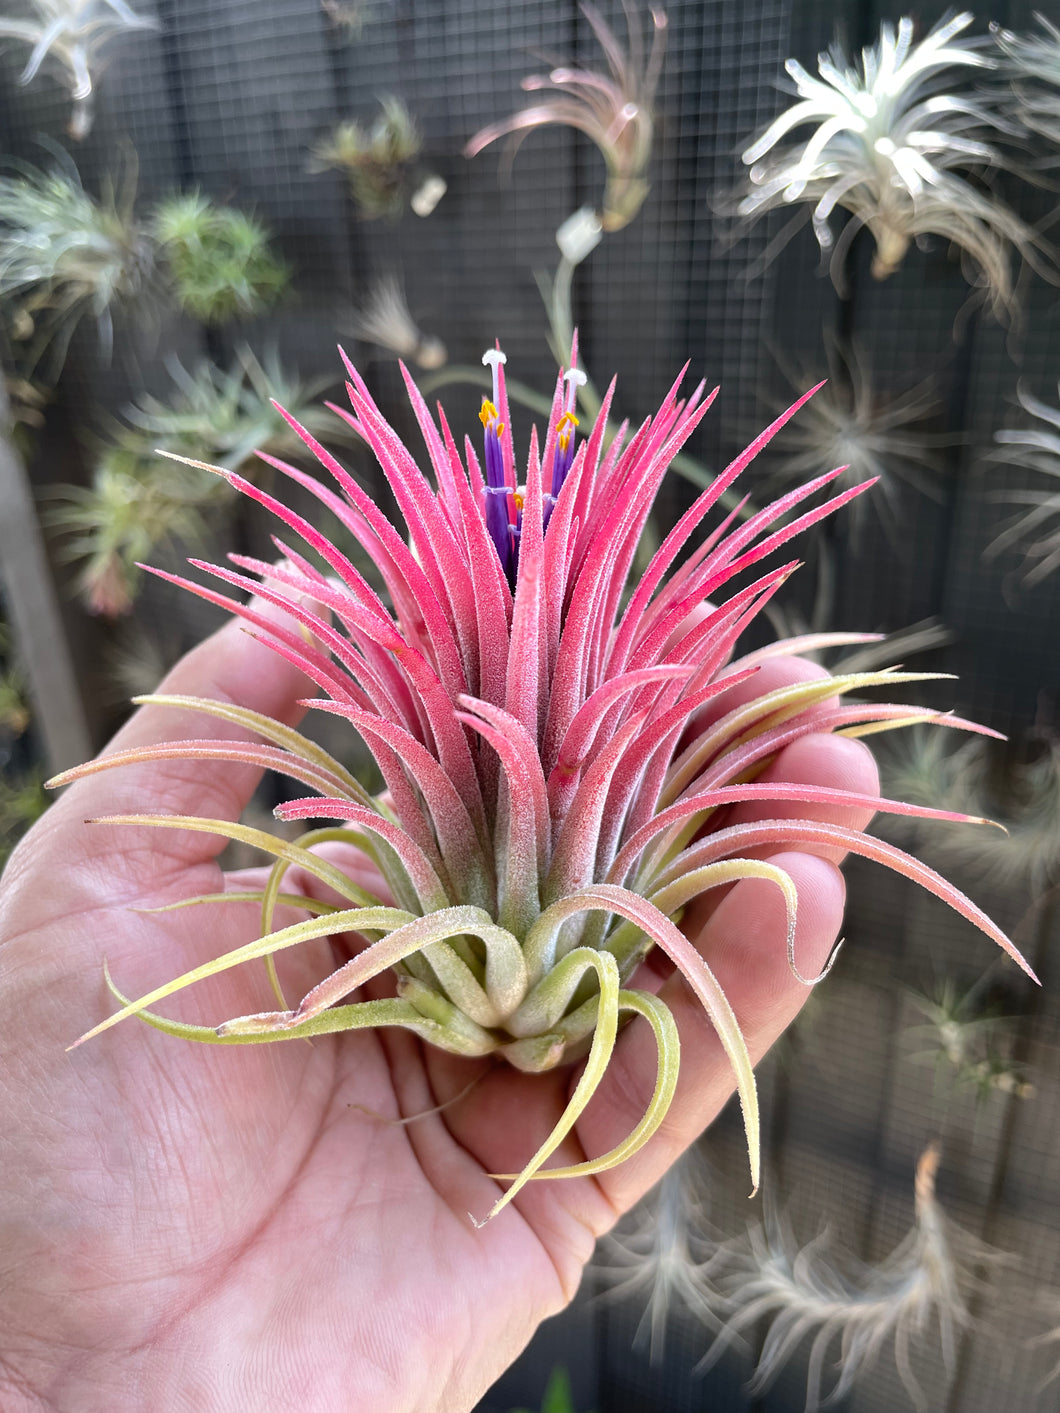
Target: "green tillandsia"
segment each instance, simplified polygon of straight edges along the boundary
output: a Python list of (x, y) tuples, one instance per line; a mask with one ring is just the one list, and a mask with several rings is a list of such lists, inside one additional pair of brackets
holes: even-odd
[[(226, 702), (147, 698), (199, 710), (245, 729), (250, 740), (191, 739), (115, 753), (58, 777), (54, 784), (128, 763), (171, 758), (242, 762), (281, 772), (315, 792), (277, 807), (280, 819), (330, 822), (291, 842), (231, 821), (145, 813), (112, 817), (111, 825), (202, 830), (255, 845), (275, 861), (261, 894), (261, 936), (129, 1002), (82, 1037), (85, 1041), (133, 1014), (176, 1035), (209, 1043), (261, 1043), (368, 1026), (398, 1026), (461, 1057), (494, 1055), (529, 1073), (585, 1058), (563, 1115), (491, 1210), (497, 1214), (529, 1180), (596, 1174), (630, 1157), (658, 1131), (672, 1100), (681, 1061), (677, 1027), (665, 1004), (636, 983), (641, 959), (656, 947), (674, 963), (711, 1020), (731, 1065), (744, 1114), (752, 1182), (759, 1183), (759, 1119), (752, 1063), (737, 1020), (716, 976), (677, 924), (685, 907), (707, 891), (747, 876), (771, 882), (786, 903), (788, 962), (806, 983), (794, 951), (798, 893), (786, 871), (755, 856), (764, 847), (826, 846), (872, 858), (919, 882), (993, 938), (1024, 970), (1030, 970), (1003, 932), (945, 879), (900, 850), (849, 827), (787, 817), (732, 824), (727, 806), (746, 801), (873, 808), (930, 819), (968, 817), (820, 786), (764, 781), (761, 775), (786, 745), (821, 731), (863, 735), (928, 719), (976, 731), (955, 717), (850, 697), (938, 675), (870, 670), (753, 693), (755, 675), (771, 656), (800, 651), (800, 638), (733, 657), (740, 636), (796, 567), (784, 562), (725, 595), (726, 584), (864, 490), (850, 487), (808, 510), (802, 504), (841, 474), (829, 471), (741, 522), (731, 512), (690, 552), (685, 546), (749, 462), (799, 408), (801, 398), (713, 480), (633, 579), (640, 539), (665, 470), (714, 401), (702, 384), (683, 399), (679, 380), (637, 433), (605, 441), (613, 385), (585, 437), (575, 416), (576, 352), (557, 382), (543, 438), (533, 430), (522, 476), (517, 473), (502, 352), (488, 351), (492, 396), (482, 401), (482, 461), (469, 444), (463, 461), (443, 414), (438, 426), (407, 372), (406, 383), (435, 479), (430, 481), (386, 421), (351, 363), (347, 422), (375, 452), (406, 526), (400, 531), (310, 431), (287, 419), (334, 480), (336, 489), (274, 459), (269, 462), (318, 499), (369, 553), (385, 586), (385, 599), (329, 537), (270, 493), (234, 472), (212, 469), (300, 537), (325, 568), (285, 544), (281, 566), (234, 554), (230, 566), (191, 563), (234, 589), (250, 589), (282, 618), (170, 573), (155, 572), (232, 611), (321, 690), (308, 705), (345, 719), (372, 750), (386, 789), (376, 797), (302, 733)], [(194, 982), (324, 937), (353, 932), (365, 945), (294, 1004), (205, 1026), (177, 1025), (152, 1008)], [(606, 1074), (621, 1022), (648, 1026), (657, 1052), (655, 1088), (643, 1117), (613, 1150), (572, 1165), (546, 1167)], [(337, 907), (277, 928), (274, 914), (294, 865), (338, 895)], [(356, 883), (316, 848), (337, 838), (363, 853), (374, 868), (375, 884)], [(349, 1000), (385, 972), (396, 980), (392, 1000)]]

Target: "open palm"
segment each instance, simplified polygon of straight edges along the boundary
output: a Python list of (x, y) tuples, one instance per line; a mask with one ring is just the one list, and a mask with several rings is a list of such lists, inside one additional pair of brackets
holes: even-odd
[[(255, 771), (232, 764), (152, 762), (81, 780), (62, 797), (15, 852), (0, 888), (0, 1397), (4, 1413), (189, 1409), (243, 1413), (290, 1408), (320, 1413), (466, 1411), (523, 1347), (540, 1321), (570, 1301), (595, 1241), (717, 1113), (733, 1086), (722, 1048), (680, 977), (657, 977), (682, 1033), (682, 1069), (676, 1100), (662, 1131), (632, 1161), (592, 1179), (531, 1183), (496, 1220), (477, 1228), (502, 1188), (489, 1174), (517, 1171), (554, 1124), (571, 1090), (570, 1068), (537, 1077), (428, 1050), (410, 1035), (393, 1030), (233, 1048), (199, 1047), (126, 1024), (67, 1054), (73, 1039), (105, 1013), (104, 958), (121, 988), (134, 995), (257, 936), (257, 908), (240, 903), (151, 914), (139, 911), (225, 887), (214, 858), (225, 841), (204, 834), (85, 825), (91, 816), (141, 809), (235, 818), (255, 786)], [(754, 1057), (761, 1055), (796, 1013), (806, 993), (787, 968), (783, 903), (769, 884), (745, 880), (685, 921), (733, 1004)], [(231, 624), (174, 668), (164, 690), (226, 699), (293, 722), (306, 679)], [(642, 1115), (654, 1082), (655, 1042), (639, 1020), (622, 1032), (608, 1075), (560, 1156), (564, 1162), (608, 1150)], [(839, 928), (844, 889), (833, 859), (791, 853), (778, 857), (800, 888), (798, 950), (807, 970), (826, 958)], [(876, 784), (870, 756), (857, 741), (808, 736), (779, 756), (772, 775), (870, 793)], [(264, 970), (250, 966), (212, 978), (172, 1002), (171, 1013), (212, 1022), (270, 1005)], [(322, 941), (287, 954), (281, 976), (290, 994), (301, 994), (334, 967), (332, 943)], [(115, 749), (189, 734), (178, 710), (146, 707), (123, 729)], [(791, 661), (768, 668), (791, 679), (815, 670)], [(820, 810), (820, 817), (862, 826), (854, 811)], [(211, 719), (214, 735), (238, 733)]]

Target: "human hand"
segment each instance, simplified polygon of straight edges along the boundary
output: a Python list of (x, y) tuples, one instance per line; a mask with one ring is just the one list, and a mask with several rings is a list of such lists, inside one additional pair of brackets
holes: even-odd
[[(108, 1007), (103, 958), (122, 988), (135, 994), (257, 936), (257, 909), (237, 903), (152, 914), (140, 911), (227, 886), (215, 859), (225, 841), (198, 833), (84, 824), (87, 817), (150, 809), (236, 819), (257, 781), (249, 766), (170, 761), (139, 764), (83, 779), (68, 790), (16, 849), (0, 887), (0, 1399), (5, 1413), (118, 1413), (138, 1409), (246, 1413), (290, 1407), (321, 1413), (455, 1413), (471, 1408), (544, 1320), (571, 1300), (595, 1242), (714, 1118), (733, 1088), (730, 1062), (682, 978), (657, 969), (654, 982), (680, 1026), (682, 1057), (677, 1094), (663, 1127), (635, 1158), (595, 1177), (529, 1184), (492, 1223), (475, 1228), (500, 1193), (489, 1173), (517, 1171), (560, 1116), (573, 1086), (570, 1067), (531, 1077), (489, 1062), (460, 1060), (393, 1029), (230, 1049), (199, 1047), (126, 1024), (67, 1054), (66, 1047)], [(775, 886), (747, 879), (690, 907), (684, 925), (726, 991), (756, 1061), (794, 1017), (807, 993), (787, 967), (785, 904)], [(177, 665), (162, 691), (226, 699), (293, 723), (308, 682), (257, 641), (230, 624)], [(642, 1116), (655, 1080), (655, 1046), (647, 1027), (636, 1020), (622, 1032), (605, 1079), (557, 1159), (568, 1163), (612, 1148)], [(845, 890), (835, 860), (804, 851), (772, 855), (799, 887), (797, 954), (804, 972), (820, 970), (837, 937)], [(876, 771), (866, 747), (847, 738), (811, 735), (787, 747), (764, 776), (874, 793)], [(246, 967), (213, 977), (172, 1001), (173, 1012), (202, 1019), (254, 1012), (272, 1004), (262, 968)], [(138, 711), (111, 746), (122, 749), (189, 734), (184, 713), (155, 705)], [(336, 965), (332, 945), (323, 941), (284, 954), (280, 973), (291, 994), (302, 994)], [(774, 804), (735, 806), (729, 820), (795, 814), (863, 827), (864, 811)], [(767, 662), (749, 692), (821, 672), (795, 659)], [(196, 716), (190, 734), (236, 735), (220, 721)]]

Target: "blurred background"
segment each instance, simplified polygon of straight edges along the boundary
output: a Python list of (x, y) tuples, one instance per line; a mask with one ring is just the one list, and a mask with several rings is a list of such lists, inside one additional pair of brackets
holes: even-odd
[[(538, 0), (135, 0), (0, 0), (0, 322), (5, 393), (0, 444), (0, 858), (46, 803), (41, 780), (92, 753), (172, 661), (220, 620), (220, 611), (135, 569), (137, 559), (176, 571), (188, 554), (271, 553), (265, 521), (211, 474), (157, 458), (157, 446), (269, 480), (252, 450), (296, 454), (267, 398), (277, 396), (384, 497), (374, 465), (323, 402), (342, 395), (340, 340), (401, 432), (413, 430), (396, 357), (443, 400), (457, 436), (477, 425), (482, 351), (499, 338), (520, 391), (513, 419), (519, 445), (555, 381), (554, 345), (578, 327), (582, 362), (599, 389), (618, 374), (617, 410), (635, 422), (653, 410), (684, 362), (722, 393), (658, 500), (654, 532), (663, 535), (703, 484), (806, 386), (830, 383), (744, 478), (752, 502), (842, 463), (881, 484), (799, 547), (805, 563), (777, 606), (773, 631), (868, 630), (897, 636), (873, 660), (958, 674), (923, 686), (919, 700), (982, 722), (1007, 740), (915, 730), (884, 738), (879, 752), (889, 793), (1004, 820), (1009, 834), (919, 828), (886, 834), (946, 872), (1009, 931), (1045, 983), (1039, 992), (945, 907), (868, 863), (850, 863), (847, 944), (831, 978), (759, 1072), (765, 1113), (766, 1195), (748, 1203), (739, 1115), (727, 1113), (679, 1171), (601, 1252), (574, 1307), (546, 1327), (481, 1410), (775, 1413), (812, 1406), (838, 1387), (842, 1412), (1048, 1410), (1060, 1404), (1060, 1143), (1058, 870), (1060, 862), (1060, 294), (1052, 229), (1060, 180), (1060, 32), (1030, 5), (999, 1), (939, 39), (912, 124), (935, 166), (899, 230), (855, 202), (910, 133), (895, 120), (859, 177), (857, 145), (829, 139), (827, 106), (747, 152), (798, 99), (784, 62), (794, 57), (815, 80), (819, 52), (837, 41), (865, 91), (901, 93), (902, 11), (857, 0), (669, 0), (663, 11)], [(595, 110), (572, 98), (571, 68), (597, 75)], [(942, 4), (915, 8), (915, 44), (945, 18)]]

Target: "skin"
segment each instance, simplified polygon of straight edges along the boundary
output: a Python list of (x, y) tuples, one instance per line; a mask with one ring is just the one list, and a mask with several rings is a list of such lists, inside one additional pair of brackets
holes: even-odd
[[(162, 762), (108, 771), (71, 786), (16, 849), (0, 886), (0, 1400), (4, 1413), (124, 1413), (129, 1410), (261, 1413), (283, 1410), (454, 1413), (470, 1409), (526, 1344), (540, 1322), (570, 1302), (595, 1243), (714, 1118), (734, 1087), (720, 1044), (683, 980), (656, 968), (645, 979), (671, 1006), (681, 1031), (682, 1063), (677, 1098), (662, 1130), (632, 1161), (596, 1178), (530, 1184), (492, 1223), (476, 1228), (503, 1188), (487, 1174), (517, 1171), (558, 1118), (574, 1081), (570, 1067), (540, 1077), (442, 1055), (397, 1030), (227, 1049), (180, 1042), (130, 1020), (69, 1054), (65, 1047), (115, 1007), (101, 979), (104, 956), (123, 991), (134, 995), (257, 935), (257, 908), (240, 904), (151, 915), (135, 911), (225, 887), (215, 856), (224, 842), (201, 834), (84, 824), (87, 818), (127, 810), (238, 817), (257, 776), (243, 765)], [(785, 964), (783, 903), (770, 884), (746, 880), (695, 905), (684, 924), (728, 993), (754, 1057), (761, 1057), (795, 1016), (807, 994)], [(235, 700), (293, 723), (310, 688), (299, 674), (232, 623), (187, 656), (172, 672), (163, 690)], [(605, 1081), (559, 1158), (568, 1163), (613, 1147), (641, 1117), (655, 1077), (654, 1042), (639, 1019), (623, 1031)], [(797, 954), (804, 972), (823, 966), (839, 930), (845, 892), (836, 859), (788, 851), (770, 856), (794, 876), (800, 895)], [(859, 742), (816, 735), (787, 748), (768, 776), (875, 792), (873, 759)], [(170, 1001), (167, 1014), (211, 1023), (273, 1005), (260, 965), (215, 977)], [(133, 716), (109, 749), (181, 737), (240, 734), (208, 717), (149, 706)], [(285, 954), (279, 968), (288, 996), (299, 996), (349, 953), (323, 941)], [(773, 660), (755, 680), (754, 692), (822, 671), (797, 660)], [(778, 804), (767, 815), (808, 815), (863, 827), (865, 814)], [(729, 818), (766, 817), (742, 805)]]

